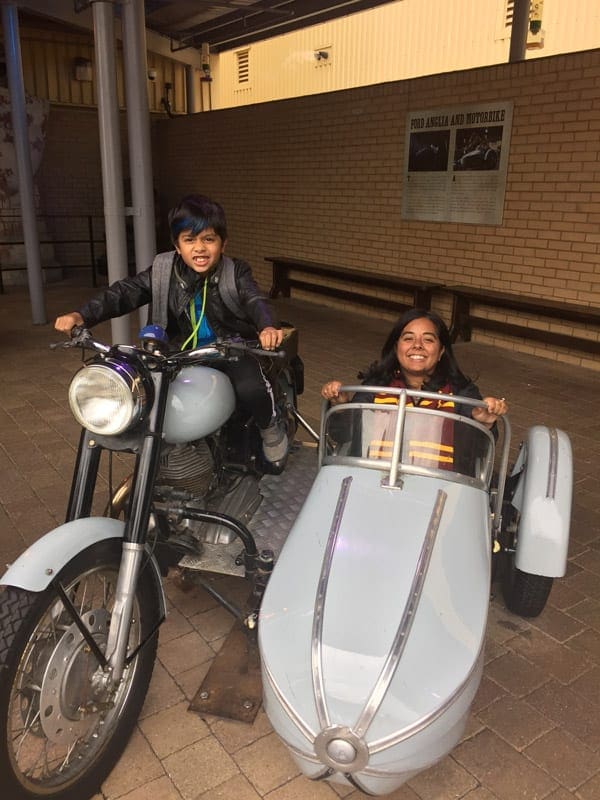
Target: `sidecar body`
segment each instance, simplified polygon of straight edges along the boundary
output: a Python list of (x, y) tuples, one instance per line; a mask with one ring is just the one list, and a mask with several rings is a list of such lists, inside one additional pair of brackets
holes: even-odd
[[(374, 795), (386, 794), (446, 755), (460, 739), (481, 678), (494, 544), (499, 539), (503, 489), (507, 470), (510, 435), (507, 421), (494, 472), (495, 438), (489, 430), (469, 418), (442, 411), (411, 406), (405, 391), (397, 390), (398, 404), (383, 406), (370, 403), (349, 403), (323, 411), (318, 474), (280, 555), (261, 605), (259, 633), (265, 708), (272, 724), (307, 777), (342, 782)], [(565, 569), (571, 487), (547, 503), (546, 512), (553, 516), (552, 536), (560, 542), (544, 565), (545, 575), (560, 575)], [(521, 487), (528, 467), (546, 478), (537, 482), (546, 494), (551, 447), (545, 447), (549, 429), (537, 429), (538, 439), (514, 471), (512, 483)], [(567, 438), (561, 433), (561, 463), (570, 458)], [(520, 505), (536, 501), (519, 489)], [(521, 538), (529, 538), (530, 524)]]

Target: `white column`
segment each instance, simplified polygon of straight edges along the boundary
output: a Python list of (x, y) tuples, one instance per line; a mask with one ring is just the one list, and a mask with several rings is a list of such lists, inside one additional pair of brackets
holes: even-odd
[(46, 324), (47, 318), (44, 301), (42, 269), (40, 247), (34, 199), (33, 177), (25, 103), (25, 95), (19, 34), (18, 10), (15, 5), (2, 5), (2, 17), (7, 65), (8, 88), (10, 93), (12, 122), (20, 198), (22, 223), (27, 265), (27, 273), (33, 324)]
[[(147, 89), (147, 69), (144, 1), (140, 0), (131, 0), (122, 6), (122, 26), (130, 169), (136, 266), (137, 273), (150, 266), (156, 253), (156, 234), (149, 107)], [(140, 322), (143, 327), (147, 317), (147, 309), (140, 310)]]
[[(94, 0), (93, 9), (99, 127), (108, 272), (110, 283), (128, 275), (122, 164), (116, 70), (114, 20), (113, 2)], [(126, 343), (131, 340), (129, 318), (125, 316), (111, 321), (113, 343)]]

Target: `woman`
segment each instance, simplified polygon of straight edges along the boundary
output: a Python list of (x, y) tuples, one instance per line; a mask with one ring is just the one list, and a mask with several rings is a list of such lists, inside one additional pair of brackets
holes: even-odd
[[(371, 365), (365, 374), (358, 374), (366, 385), (402, 388), (482, 399), (478, 387), (462, 373), (453, 354), (448, 328), (440, 317), (433, 312), (419, 309), (411, 309), (402, 315), (391, 331), (383, 348), (380, 360)], [(455, 427), (450, 420), (435, 420), (430, 415), (412, 419), (406, 458), (412, 464), (469, 473), (467, 465), (472, 459), (468, 454), (472, 443), (466, 431), (461, 432), (460, 446), (455, 447)], [(508, 409), (504, 398), (483, 397), (486, 407), (475, 407), (445, 399), (408, 398), (406, 405), (452, 412), (470, 417), (496, 432), (495, 423)], [(393, 435), (387, 427), (391, 420), (387, 413), (378, 422), (385, 427), (380, 431), (376, 430), (372, 419), (371, 429), (361, 431), (361, 452), (369, 458), (390, 459), (393, 445)], [(353, 399), (348, 393), (340, 391), (341, 382), (331, 381), (322, 386), (321, 395), (333, 404), (354, 401), (388, 405), (397, 404), (398, 397), (383, 391), (376, 394), (358, 393)]]
[[(445, 323), (435, 312), (418, 309), (411, 309), (402, 315), (392, 329), (383, 347), (380, 360), (372, 364), (366, 372), (358, 374), (365, 385), (386, 386), (459, 395), (482, 400), (478, 387), (462, 373), (453, 354), (449, 331)], [(459, 404), (452, 404), (454, 412), (470, 417), (491, 428), (500, 416), (507, 413), (508, 407), (504, 398), (484, 397), (487, 408), (476, 408)], [(348, 393), (340, 391), (341, 383), (335, 379), (324, 384), (321, 391), (322, 396), (333, 404), (348, 402), (352, 399)], [(449, 410), (448, 405), (439, 401), (423, 401), (419, 404)], [(374, 401), (385, 402), (385, 393), (380, 393)]]

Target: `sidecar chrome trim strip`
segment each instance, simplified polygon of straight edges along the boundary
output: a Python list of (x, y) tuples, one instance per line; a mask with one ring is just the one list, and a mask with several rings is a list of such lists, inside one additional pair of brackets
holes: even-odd
[[(401, 476), (410, 475), (425, 477), (439, 478), (447, 482), (455, 483), (481, 489), (487, 491), (488, 486), (486, 481), (459, 473), (440, 469), (436, 469), (409, 464), (401, 464)], [(391, 462), (389, 459), (370, 459), (351, 456), (337, 456), (325, 456), (321, 465), (332, 465), (356, 468), (374, 469), (380, 472), (389, 471)], [(395, 488), (391, 486), (387, 487), (389, 476), (386, 480), (386, 488)]]
[(369, 753), (374, 754), (394, 746), (407, 739), (419, 733), (426, 728), (437, 719), (461, 696), (468, 686), (475, 672), (480, 666), (485, 640), (484, 636), (477, 658), (474, 661), (472, 667), (464, 681), (460, 684), (445, 702), (421, 719), (394, 734), (375, 741), (369, 744)]
[[(395, 778), (403, 774), (405, 770), (397, 770), (366, 766), (354, 773), (344, 773), (340, 771), (344, 776), (351, 775), (355, 776), (353, 780), (362, 782), (364, 777), (387, 778), (385, 779)], [(278, 735), (283, 743), (294, 756), (316, 766), (324, 767), (319, 758), (313, 754), (302, 750), (292, 744), (279, 734)], [(305, 773), (307, 778), (312, 781), (319, 781), (325, 779), (330, 775), (337, 771), (330, 768), (325, 768), (313, 775)], [(360, 789), (367, 794), (373, 794), (364, 788)]]
[(376, 714), (390, 685), (407, 642), (421, 596), (447, 496), (446, 492), (438, 490), (437, 497), (425, 535), (407, 602), (390, 650), (370, 696), (352, 730), (358, 738), (364, 737)]
[(402, 442), (406, 416), (406, 411), (407, 395), (404, 393), (398, 397), (398, 407), (396, 419), (393, 448), (391, 459), (388, 482), (391, 487), (396, 487), (398, 471), (401, 458)]
[[(277, 684), (267, 664), (262, 660), (262, 668), (263, 678), (266, 675), (269, 684), (282, 707), (292, 722), (298, 729), (311, 745), (315, 742), (316, 734), (310, 727), (294, 709), (290, 704)], [(292, 746), (286, 742), (287, 746), (292, 749)], [(313, 754), (312, 758), (316, 758)]]
[(554, 499), (556, 492), (557, 475), (558, 469), (558, 434), (557, 429), (554, 428), (549, 430), (550, 438), (550, 442), (548, 479), (546, 491), (546, 498)]
[(331, 726), (329, 714), (325, 698), (322, 653), (322, 640), (325, 598), (339, 531), (350, 488), (352, 477), (348, 476), (342, 480), (341, 486), (325, 549), (315, 600), (311, 646), (311, 666), (313, 686), (316, 707), (319, 724), (322, 729)]

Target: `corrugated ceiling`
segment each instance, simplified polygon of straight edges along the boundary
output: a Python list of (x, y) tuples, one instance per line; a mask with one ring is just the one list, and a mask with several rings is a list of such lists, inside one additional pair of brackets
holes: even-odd
[(378, 6), (391, 0), (219, 0), (146, 0), (146, 28), (171, 39), (171, 47), (176, 50), (186, 47), (201, 48), (203, 43), (208, 43), (212, 53), (244, 46), (256, 41)]

